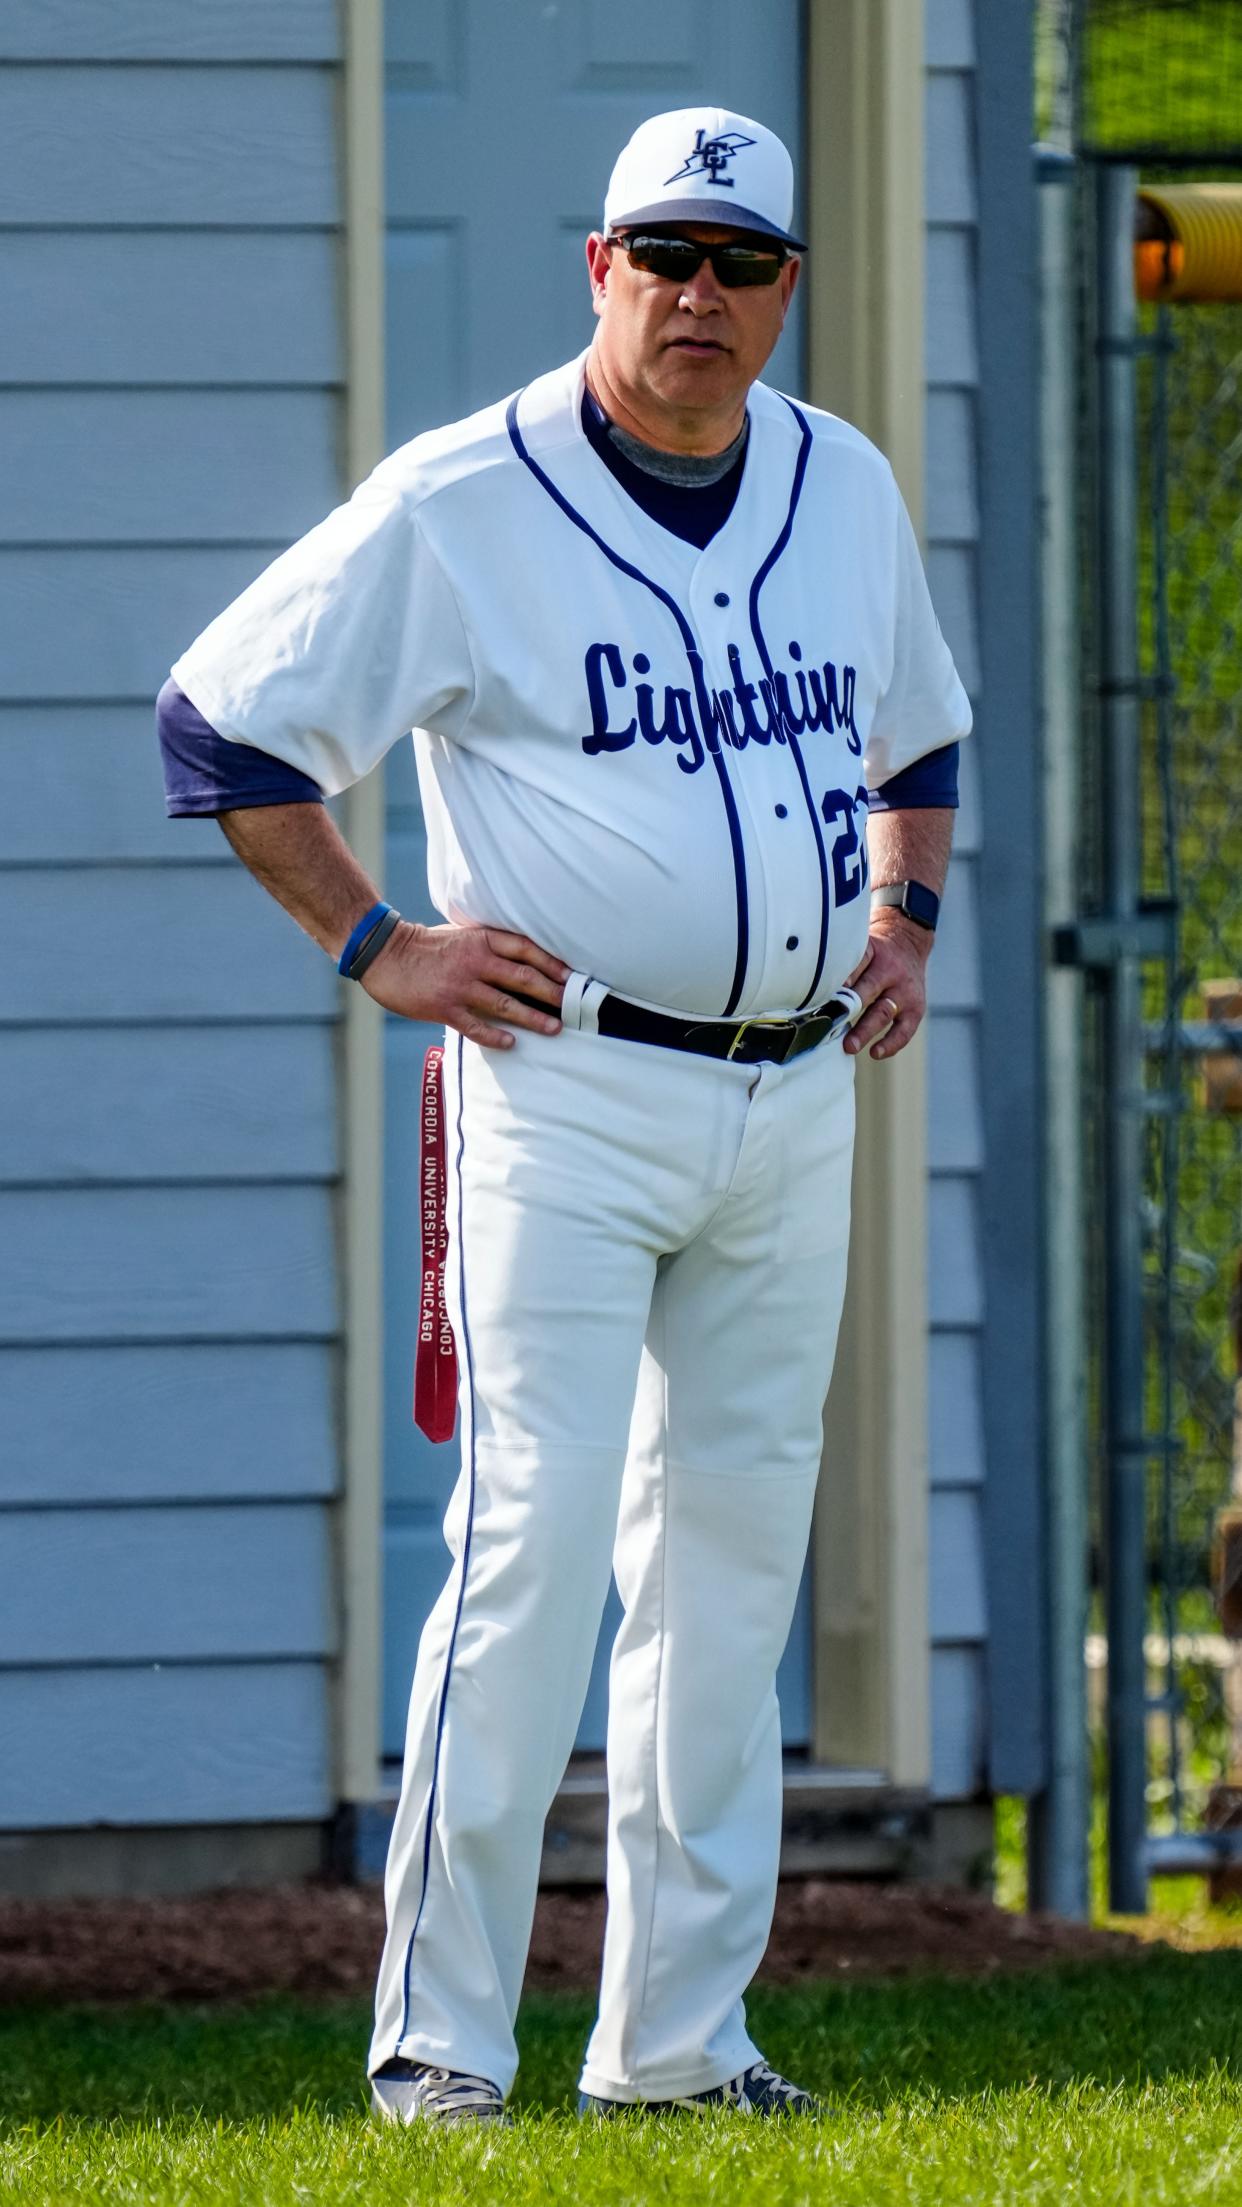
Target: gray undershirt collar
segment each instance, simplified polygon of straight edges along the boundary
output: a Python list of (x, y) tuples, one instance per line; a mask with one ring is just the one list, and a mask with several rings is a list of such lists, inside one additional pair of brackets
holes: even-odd
[(607, 435), (624, 457), (647, 474), (669, 484), (681, 487), (703, 487), (719, 481), (735, 465), (747, 442), (750, 421), (747, 416), (737, 437), (724, 451), (711, 455), (693, 455), (668, 452), (651, 447), (612, 421), (607, 422)]

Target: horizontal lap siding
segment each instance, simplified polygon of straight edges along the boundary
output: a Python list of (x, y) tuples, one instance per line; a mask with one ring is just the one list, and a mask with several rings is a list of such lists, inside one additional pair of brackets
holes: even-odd
[(134, 1023), (107, 1027), (11, 1029), (0, 1052), (0, 1170), (6, 1180), (22, 1185), (96, 1186), (112, 1183), (324, 1182), (336, 1177), (337, 1123), (332, 1029), (295, 1022), (281, 1026), (221, 1024), (179, 1032), (174, 1048), (156, 1027)]
[(125, 704), (71, 702), (0, 705), (0, 866), (104, 865), (125, 861), (232, 865), (229, 849), (214, 821), (167, 820), (164, 809), (162, 776), (149, 695)]
[(196, 0), (190, 5), (170, 4), (170, 0), (8, 0), (0, 24), (0, 61), (141, 62), (336, 61), (339, 43), (337, 0)]
[[(170, 506), (166, 528), (170, 547), (97, 544), (35, 548), (0, 546), (0, 701), (135, 702), (149, 710), (172, 660), (226, 602), (243, 590), (282, 548), (281, 542), (189, 546), (175, 535), (181, 516)], [(220, 465), (220, 455), (212, 454), (203, 465)]]
[[(970, 1796), (984, 1785), (986, 1611), (981, 1499), (985, 1471), (980, 1356), (983, 1292), (979, 1226), (979, 1179), (983, 1160), (979, 1054), (980, 944), (977, 880), (979, 846), (978, 759), (974, 736), (963, 751), (962, 799), (941, 929), (929, 973), (929, 1300), (930, 1612), (932, 1643), (932, 1780), (939, 1798)], [(979, 697), (977, 407), (978, 376), (973, 109), (975, 82), (972, 0), (928, 0), (926, 12), (926, 394), (925, 501), (928, 574), (940, 622), (976, 709)]]
[(338, 10), (333, 0), (219, 0), (195, 9), (153, 0), (11, 0), (1, 23), (0, 186), (0, 480), (0, 928), (9, 930), (0, 995), (0, 1533), (9, 1590), (0, 1614), (0, 1826), (183, 1823), (321, 1818), (332, 1808), (330, 1678), (338, 1643), (332, 1519), (339, 1484), (337, 982), (327, 962), (232, 860), (215, 823), (165, 820), (152, 703), (171, 662), (220, 607), (343, 495)]
[(320, 1659), (290, 1662), (35, 1668), (0, 1673), (0, 1828), (68, 1827), (85, 1823), (183, 1825), (316, 1819), (330, 1812), (328, 1713)]
[(11, 1585), (0, 1619), (0, 1666), (209, 1661), (227, 1647), (231, 1660), (320, 1658), (331, 1650), (332, 1634), (326, 1527), (321, 1507), (300, 1502), (287, 1504), (74, 1510), (8, 1510), (3, 1533)]
[[(318, 389), (340, 379), (341, 335), (336, 307), (338, 241), (330, 232), (205, 232), (186, 229), (160, 233), (0, 231), (0, 288), (8, 304), (0, 330), (0, 385), (30, 385), (52, 390), (71, 385), (209, 387), (214, 384)], [(65, 301), (73, 301), (72, 330), (66, 330)]]
[(0, 1400), (4, 1402), (5, 1446), (0, 1455), (0, 1508), (116, 1508), (125, 1504), (221, 1502), (259, 1503), (277, 1499), (329, 1499), (337, 1483), (337, 1462), (333, 1425), (334, 1357), (331, 1342), (170, 1343), (159, 1341), (101, 1345), (79, 1342), (26, 1349), (0, 1346)]
[[(0, 477), (5, 483), (3, 531), (9, 545), (270, 542), (273, 538), (298, 536), (337, 501), (336, 400), (330, 391), (9, 391), (0, 406)], [(54, 503), (47, 496), (51, 480), (59, 485)]]
[[(0, 1023), (44, 1025), (49, 1021), (103, 1023), (178, 1020), (331, 1019), (337, 1010), (338, 988), (330, 965), (237, 863), (199, 866), (189, 862), (168, 868), (118, 865), (0, 869), (0, 936), (8, 953), (0, 965)], [(73, 940), (73, 957), (49, 955), (50, 944)]]
[(25, 1343), (83, 1341), (330, 1338), (339, 1323), (330, 1190), (293, 1184), (289, 1186), (144, 1187), (0, 1189), (0, 1342)]
[(319, 228), (335, 225), (339, 211), (334, 132), (336, 77), (329, 68), (276, 69), (257, 65), (245, 68), (69, 66), (13, 69), (0, 76), (0, 205), (7, 226), (99, 229), (113, 226)]

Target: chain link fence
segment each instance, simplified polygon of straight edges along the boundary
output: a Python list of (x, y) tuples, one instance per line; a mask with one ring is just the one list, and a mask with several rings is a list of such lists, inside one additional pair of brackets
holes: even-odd
[[(1152, 1836), (1179, 1833), (1242, 1819), (1242, 1604), (1226, 1605), (1226, 1634), (1213, 1586), (1233, 1554), (1220, 1519), (1235, 1502), (1242, 1522), (1238, 1379), (1242, 1355), (1242, 877), (1242, 303), (1140, 307), (1133, 356), (1138, 522), (1132, 553), (1137, 606), (1141, 888), (1148, 907), (1164, 907), (1163, 950), (1142, 965), (1144, 1139), (1141, 1184), (1146, 1482), (1147, 1825)], [(1096, 517), (1107, 490), (1096, 406), (1099, 280), (1092, 226), (1092, 178), (1102, 164), (1127, 164), (1143, 185), (1221, 179), (1242, 188), (1242, 0), (1039, 0), (1035, 23), (1036, 136), (1075, 155), (1078, 166), (1079, 431), (1082, 793), (1080, 872), (1083, 913), (1106, 910), (1104, 857), (1110, 789), (1102, 729)], [(1102, 1202), (1089, 1201), (1086, 1221), (1087, 1413), (1091, 1447), (1092, 1602), (1087, 1656), (1098, 1771), (1105, 1767), (1107, 1452), (1103, 1344), (1110, 1291)], [(1083, 1042), (1084, 1152), (1089, 1190), (1106, 1187), (1105, 1030), (1088, 984)]]
[(1157, 1442), (1148, 1498), (1153, 1593), (1152, 1648), (1160, 1678), (1149, 1799), (1155, 1831), (1201, 1822), (1211, 1789), (1242, 1756), (1242, 1738), (1231, 1740), (1240, 1643), (1222, 1635), (1211, 1589), (1216, 1518), (1242, 1479), (1234, 1448), (1239, 1263), (1242, 1259), (1242, 1061), (1228, 1050), (1230, 1025), (1242, 1010), (1242, 304), (1145, 308), (1137, 387), (1142, 525), (1139, 564), (1141, 654), (1149, 696), (1143, 703), (1143, 889), (1174, 907), (1168, 957), (1145, 977), (1149, 1113), (1145, 1195), (1149, 1430)]

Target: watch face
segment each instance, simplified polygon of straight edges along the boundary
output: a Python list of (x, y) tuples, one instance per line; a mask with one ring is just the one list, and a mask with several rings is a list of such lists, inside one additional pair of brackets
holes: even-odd
[(933, 892), (917, 881), (885, 885), (872, 891), (872, 906), (892, 906), (901, 910), (906, 917), (929, 930), (935, 932), (941, 901)]
[(921, 883), (910, 882), (905, 885), (904, 908), (910, 918), (930, 930), (935, 930), (939, 911), (939, 899)]

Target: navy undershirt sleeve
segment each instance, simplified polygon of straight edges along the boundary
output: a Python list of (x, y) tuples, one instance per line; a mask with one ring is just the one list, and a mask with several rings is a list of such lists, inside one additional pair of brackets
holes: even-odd
[(957, 809), (959, 804), (958, 788), (959, 744), (955, 741), (930, 752), (889, 778), (870, 794), (869, 810), (879, 812), (902, 809)]
[(296, 768), (252, 746), (227, 739), (214, 729), (170, 676), (160, 691), (156, 707), (156, 721), (163, 762), (168, 817), (214, 817), (225, 811), (290, 803), (323, 802), (323, 792), (315, 781)]

